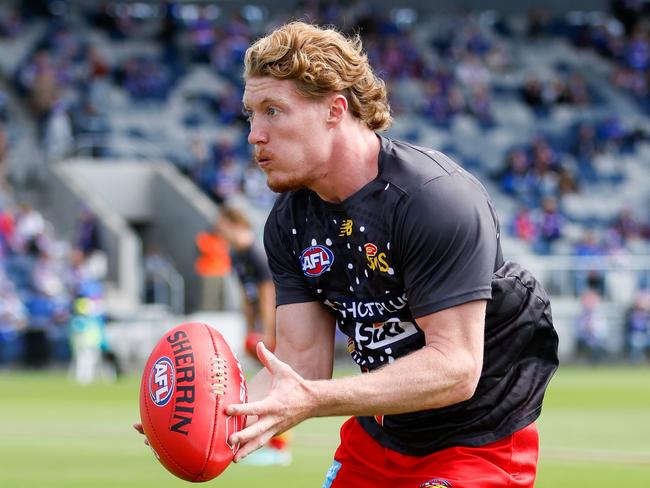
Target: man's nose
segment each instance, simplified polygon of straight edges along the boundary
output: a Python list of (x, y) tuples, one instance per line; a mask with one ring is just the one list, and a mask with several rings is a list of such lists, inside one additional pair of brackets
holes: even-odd
[(254, 145), (262, 143), (262, 144), (268, 142), (268, 135), (266, 131), (260, 123), (256, 123), (255, 121), (251, 121), (250, 130), (248, 137), (249, 144)]

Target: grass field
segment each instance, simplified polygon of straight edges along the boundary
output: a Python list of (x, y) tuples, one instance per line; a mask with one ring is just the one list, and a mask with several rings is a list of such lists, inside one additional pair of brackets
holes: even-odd
[[(106, 487), (171, 487), (188, 485), (166, 473), (130, 426), (138, 417), (138, 378), (129, 377), (115, 384), (100, 384), (84, 387), (73, 384), (62, 373), (0, 373), (0, 488), (35, 487), (41, 488)], [(542, 445), (537, 488), (614, 486), (629, 488), (646, 488), (650, 486), (650, 369), (612, 368), (585, 369), (568, 367), (559, 371), (552, 383), (539, 425)], [(294, 430), (293, 447), (294, 463), (289, 467), (262, 468), (234, 465), (209, 485), (228, 487), (320, 487), (338, 440), (338, 428), (342, 418), (310, 420)]]

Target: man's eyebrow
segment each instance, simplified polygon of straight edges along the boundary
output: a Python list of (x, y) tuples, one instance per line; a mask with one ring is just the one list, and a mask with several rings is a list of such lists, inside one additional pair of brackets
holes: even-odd
[[(259, 104), (261, 106), (271, 104), (275, 104), (279, 103), (284, 104), (288, 104), (288, 101), (283, 97), (266, 97), (260, 101)], [(252, 111), (249, 107), (246, 103), (247, 102), (242, 102), (244, 110), (248, 111)]]

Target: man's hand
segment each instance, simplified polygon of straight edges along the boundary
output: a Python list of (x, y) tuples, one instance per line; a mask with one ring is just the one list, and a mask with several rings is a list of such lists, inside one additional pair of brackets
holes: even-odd
[(258, 417), (254, 423), (241, 431), (234, 434), (230, 437), (230, 445), (241, 444), (234, 461), (239, 461), (255, 450), (265, 445), (274, 435), (284, 432), (312, 415), (315, 410), (316, 400), (309, 382), (303, 378), (289, 366), (281, 361), (260, 342), (256, 349), (258, 357), (272, 377), (271, 387), (267, 396), (261, 400), (245, 404), (236, 404), (228, 406), (226, 410), (228, 415), (244, 415)]
[(135, 423), (137, 424), (133, 424), (134, 429), (145, 437), (144, 442), (147, 446), (149, 446), (149, 442), (144, 433), (143, 427), (141, 423)]

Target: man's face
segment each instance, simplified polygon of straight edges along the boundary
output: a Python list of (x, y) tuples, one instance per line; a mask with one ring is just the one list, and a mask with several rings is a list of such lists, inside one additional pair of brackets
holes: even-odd
[(310, 186), (324, 176), (329, 144), (327, 122), (329, 106), (325, 100), (315, 101), (304, 98), (297, 91), (293, 81), (276, 79), (271, 77), (254, 77), (247, 80), (243, 100), (244, 109), (249, 116), (250, 124), (249, 143), (254, 145), (255, 158), (259, 166), (266, 173), (268, 186), (275, 192), (291, 191)]

